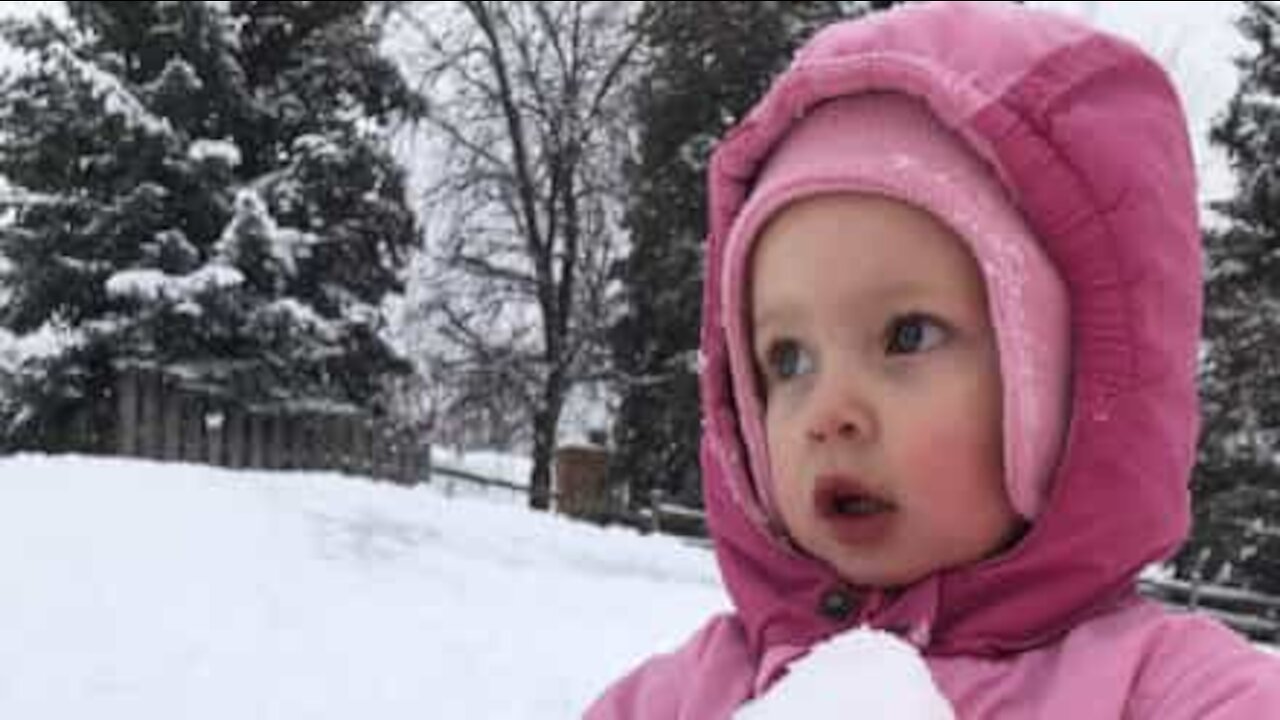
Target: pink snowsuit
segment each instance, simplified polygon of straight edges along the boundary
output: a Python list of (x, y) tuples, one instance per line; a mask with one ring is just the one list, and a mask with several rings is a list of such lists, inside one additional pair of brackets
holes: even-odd
[[(1160, 67), (1129, 44), (1063, 18), (1004, 4), (929, 3), (832, 26), (810, 40), (764, 98), (716, 149), (710, 171), (710, 223), (701, 339), (704, 497), (719, 566), (736, 611), (713, 619), (680, 648), (650, 660), (611, 687), (585, 714), (591, 720), (716, 720), (763, 692), (816, 642), (859, 624), (894, 632), (917, 647), (960, 718), (1155, 718), (1280, 719), (1280, 659), (1265, 655), (1210, 619), (1165, 610), (1136, 596), (1135, 579), (1142, 567), (1170, 556), (1186, 535), (1198, 418), (1196, 363), (1201, 313), (1201, 254), (1194, 169), (1179, 101)], [(945, 570), (892, 595), (847, 585), (823, 564), (796, 553), (766, 529), (737, 424), (727, 361), (720, 281), (725, 239), (763, 161), (797, 119), (823, 100), (873, 90), (895, 91), (919, 97), (997, 171), (1067, 285), (1071, 312), (1071, 420), (1047, 502), (1028, 533), (1012, 550), (976, 565)]]

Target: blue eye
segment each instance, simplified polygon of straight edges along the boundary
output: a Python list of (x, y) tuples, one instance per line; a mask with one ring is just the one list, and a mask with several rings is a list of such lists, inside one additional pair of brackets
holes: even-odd
[(922, 314), (912, 313), (892, 319), (886, 331), (886, 354), (912, 354), (926, 351), (936, 346), (946, 339), (946, 330), (940, 322)]
[(812, 371), (814, 364), (811, 355), (797, 342), (793, 340), (783, 340), (772, 343), (769, 347), (766, 354), (766, 363), (770, 376), (779, 380), (787, 380)]

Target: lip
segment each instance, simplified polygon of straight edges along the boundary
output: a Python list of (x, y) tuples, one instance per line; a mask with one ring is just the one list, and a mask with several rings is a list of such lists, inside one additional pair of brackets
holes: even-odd
[[(813, 491), (814, 511), (836, 541), (845, 546), (859, 546), (877, 543), (888, 535), (897, 517), (897, 507), (892, 501), (873, 490), (858, 478), (848, 475), (833, 473), (822, 475), (816, 478)], [(847, 502), (870, 503), (877, 507), (870, 512), (852, 515), (841, 511), (840, 505)]]

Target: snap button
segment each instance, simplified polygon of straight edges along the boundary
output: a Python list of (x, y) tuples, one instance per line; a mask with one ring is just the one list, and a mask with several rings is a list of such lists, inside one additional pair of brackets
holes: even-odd
[(846, 620), (853, 613), (855, 604), (851, 591), (845, 588), (833, 588), (824, 593), (821, 599), (819, 609), (820, 614), (832, 621), (839, 622)]

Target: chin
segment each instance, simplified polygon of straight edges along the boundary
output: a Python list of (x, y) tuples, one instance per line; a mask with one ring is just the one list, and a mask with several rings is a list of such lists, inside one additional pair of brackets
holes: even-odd
[(895, 589), (909, 586), (931, 574), (934, 570), (898, 570), (860, 566), (843, 565), (832, 563), (836, 570), (843, 580), (857, 586), (885, 589)]

